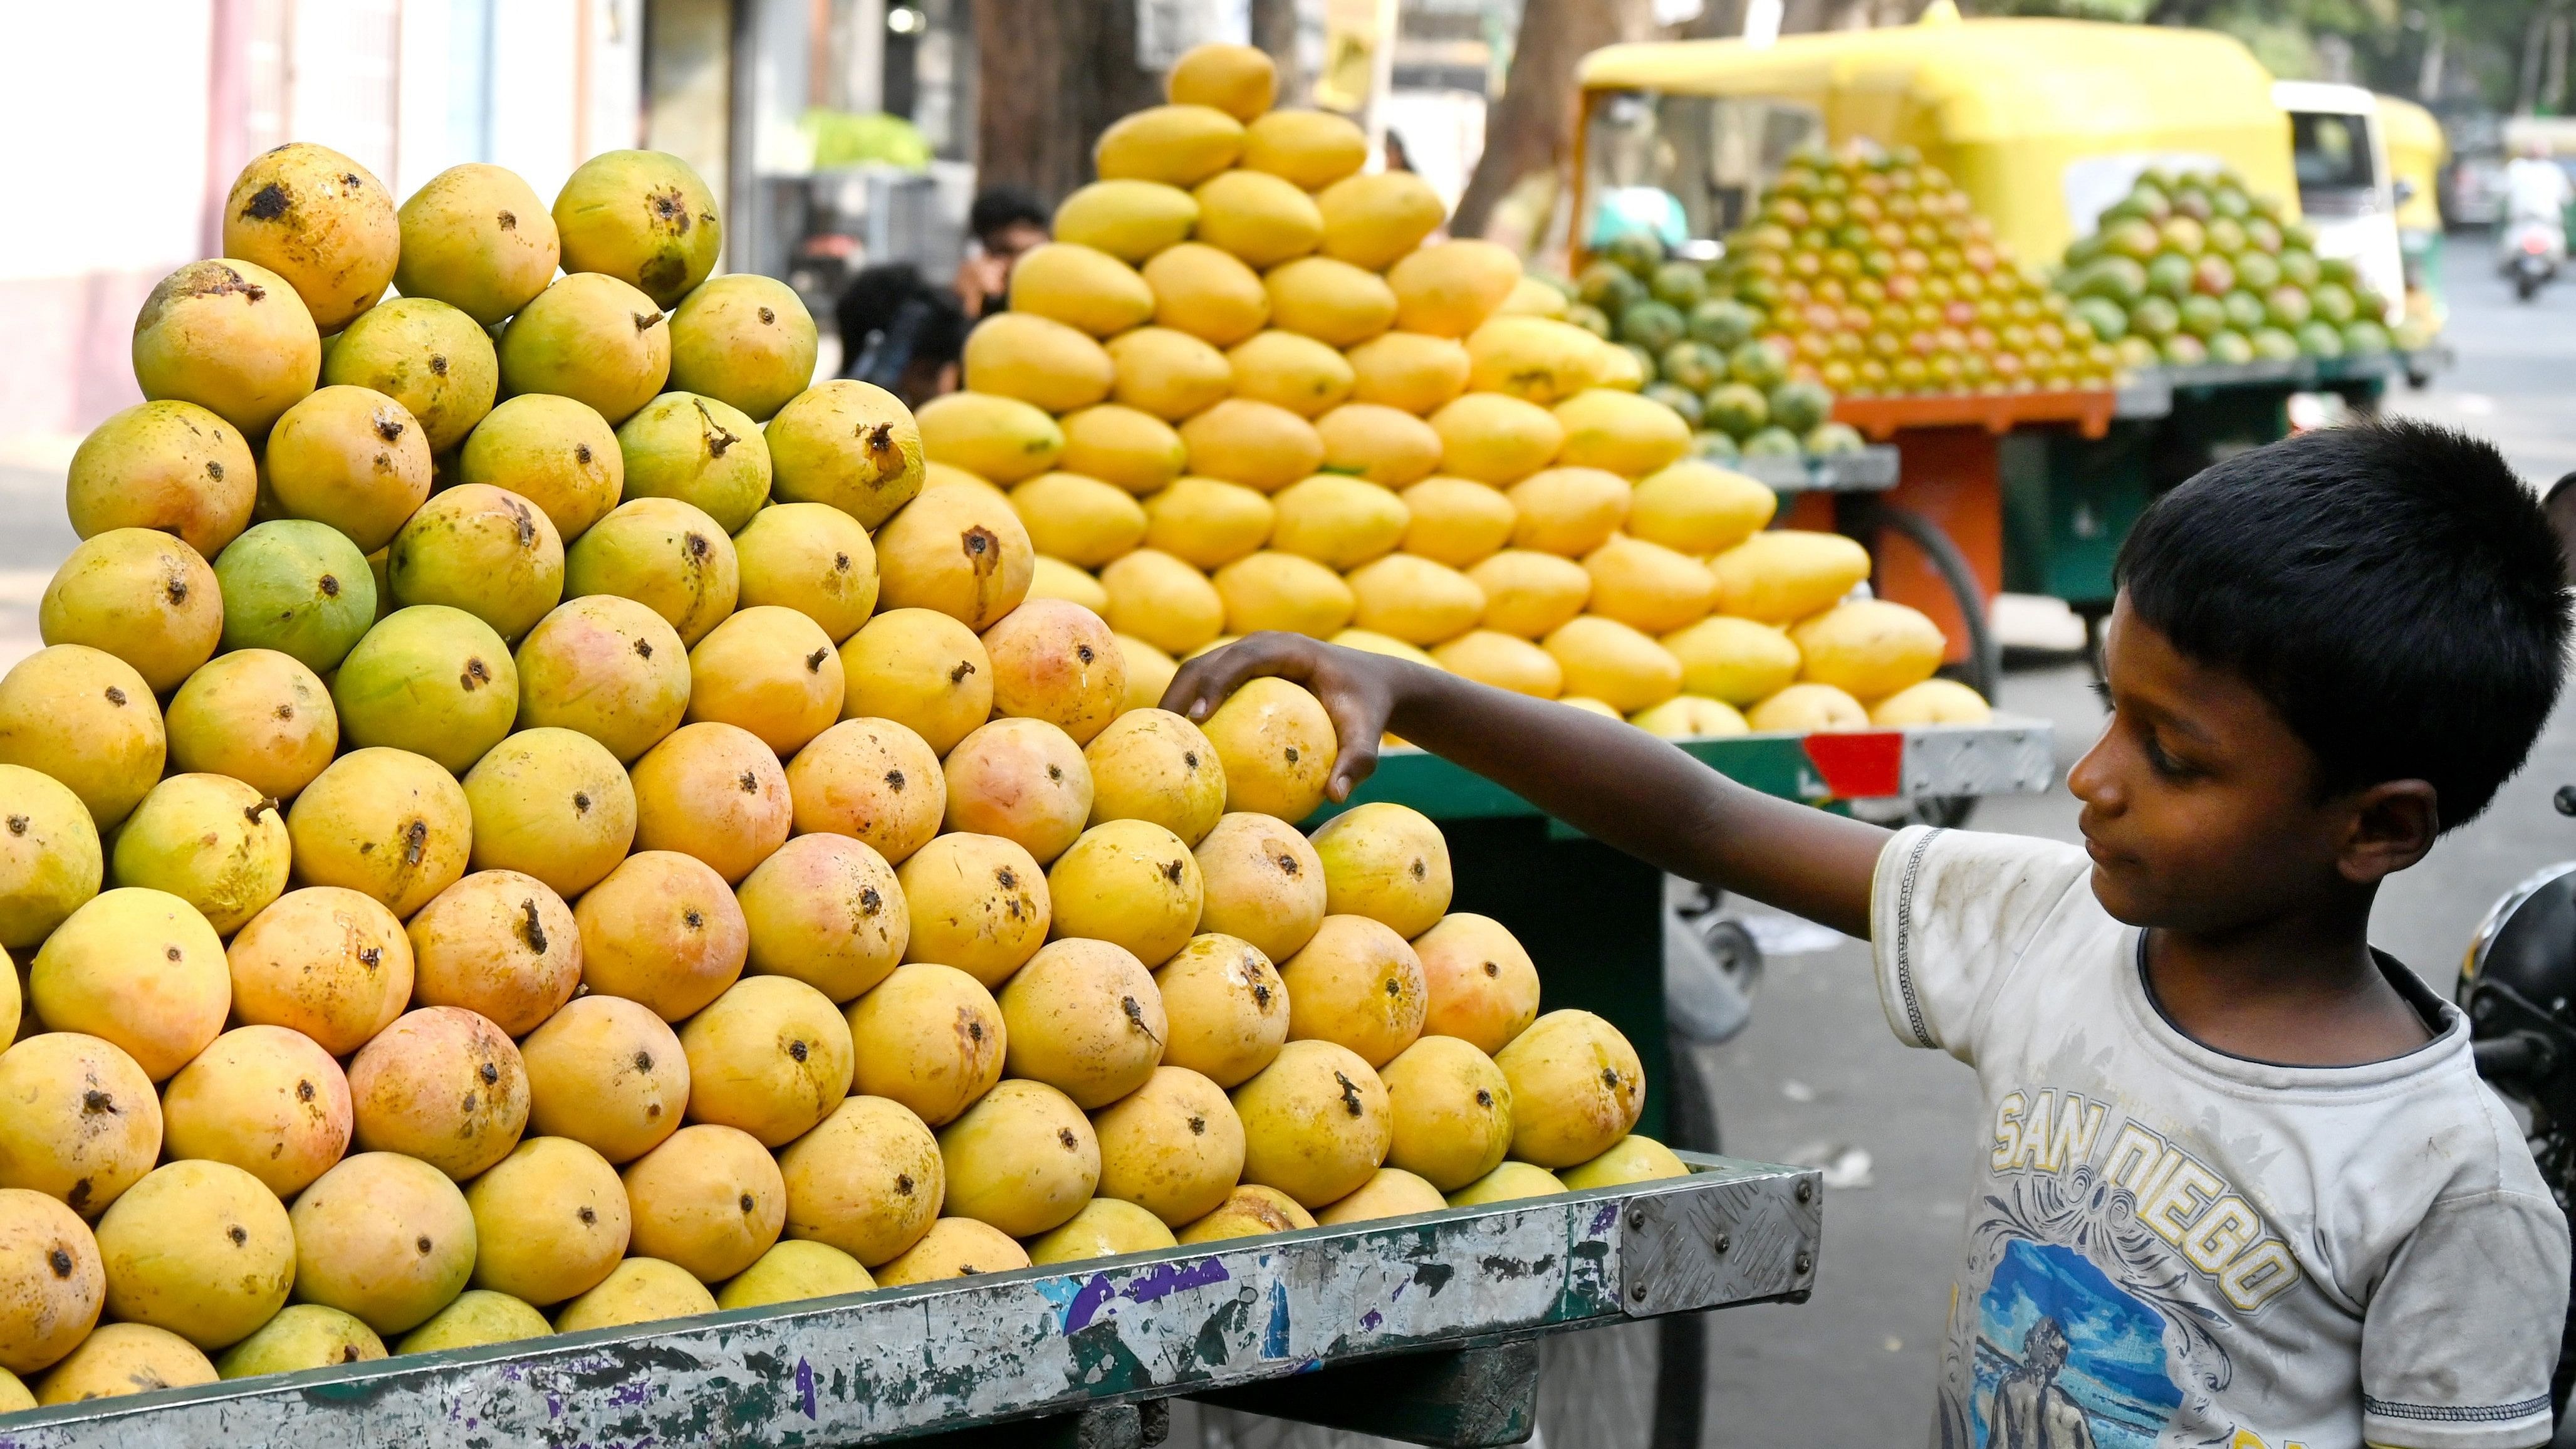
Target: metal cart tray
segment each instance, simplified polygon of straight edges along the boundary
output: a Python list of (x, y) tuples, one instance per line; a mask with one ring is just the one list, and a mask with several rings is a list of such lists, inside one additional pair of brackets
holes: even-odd
[(1525, 1372), (1473, 1374), (1474, 1404), (1437, 1402), (1458, 1387), (1462, 1359), (1557, 1332), (1664, 1314), (1805, 1297), (1814, 1284), (1823, 1197), (1817, 1172), (1692, 1155), (1686, 1177), (770, 1307), (87, 1402), (0, 1417), (0, 1449), (327, 1449), (358, 1445), (432, 1449), (659, 1445), (834, 1446), (870, 1444), (1015, 1422), (1011, 1444), (1043, 1444), (1084, 1418), (1083, 1442), (1138, 1445), (1136, 1406), (1177, 1395), (1261, 1393), (1260, 1383), (1319, 1373), (1263, 1411), (1344, 1424), (1375, 1411), (1380, 1432), (1412, 1423), (1415, 1442), (1500, 1444), (1526, 1434), (1533, 1386)]
[(1858, 492), (1892, 490), (1899, 478), (1899, 452), (1893, 446), (1873, 445), (1852, 453), (1802, 456), (1794, 458), (1764, 456), (1744, 457), (1723, 464), (1781, 492)]

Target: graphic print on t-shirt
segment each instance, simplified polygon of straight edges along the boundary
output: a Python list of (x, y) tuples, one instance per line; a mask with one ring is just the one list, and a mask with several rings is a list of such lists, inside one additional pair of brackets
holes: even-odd
[(1943, 1419), (1963, 1431), (1949, 1441), (1989, 1449), (2150, 1449), (2187, 1402), (2206, 1408), (2234, 1375), (2220, 1335), (2229, 1322), (2208, 1303), (2210, 1289), (2239, 1311), (2253, 1312), (2299, 1279), (2295, 1260), (2241, 1196), (2197, 1158), (2132, 1120), (2111, 1129), (2112, 1108), (2077, 1093), (2040, 1088), (2009, 1091), (1996, 1106), (1989, 1191), (1972, 1211), (1967, 1281), (1985, 1288), (1958, 1308), (1974, 1362), (1947, 1377)]

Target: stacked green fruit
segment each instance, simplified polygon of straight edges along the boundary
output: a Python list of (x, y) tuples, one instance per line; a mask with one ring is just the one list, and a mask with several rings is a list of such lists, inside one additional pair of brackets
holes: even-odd
[(2379, 354), (2391, 348), (2387, 302), (2362, 284), (2348, 258), (2319, 258), (2310, 229), (2284, 217), (2278, 200), (2251, 194), (2229, 170), (2181, 175), (2150, 168), (2123, 199), (2101, 213), (2095, 232), (2070, 245), (2055, 284), (2070, 313), (2113, 344), (2124, 367), (2183, 366)]
[(1787, 376), (1855, 396), (2053, 391), (2107, 386), (2117, 359), (2088, 326), (2068, 313), (2066, 302), (2017, 268), (1959, 187), (1907, 147), (1878, 154), (1803, 152), (1786, 165), (1749, 224), (1729, 239), (1724, 259), (1710, 271), (1711, 307), (1727, 307), (1751, 319), (1747, 331), (1786, 360)]
[(1830, 421), (1834, 396), (1819, 369), (1801, 361), (1787, 338), (1765, 336), (1767, 313), (1736, 298), (1726, 268), (1670, 259), (1652, 236), (1629, 232), (1607, 244), (1571, 284), (1567, 319), (1630, 351), (1645, 378), (1640, 391), (1677, 411), (1695, 430), (1697, 455), (1719, 461), (1745, 456), (1795, 457), (1853, 452), (1863, 444), (1852, 428)]

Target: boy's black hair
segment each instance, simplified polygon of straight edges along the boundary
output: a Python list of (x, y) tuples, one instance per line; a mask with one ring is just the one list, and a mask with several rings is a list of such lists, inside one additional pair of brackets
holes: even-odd
[(1019, 186), (1004, 184), (987, 187), (977, 194), (970, 207), (968, 230), (978, 239), (990, 238), (1014, 223), (1024, 223), (1045, 229), (1050, 219), (1031, 192)]
[(2428, 423), (2393, 420), (2310, 432), (2241, 454), (2204, 470), (2151, 505), (2121, 548), (2117, 573), (2133, 613), (2189, 657), (2247, 678), (2318, 758), (2318, 788), (2326, 795), (2394, 779), (2421, 778), (2435, 787), (2443, 831), (2473, 819), (2524, 761), (2558, 697), (2570, 624), (2564, 563), (2542, 507), (2490, 443)]

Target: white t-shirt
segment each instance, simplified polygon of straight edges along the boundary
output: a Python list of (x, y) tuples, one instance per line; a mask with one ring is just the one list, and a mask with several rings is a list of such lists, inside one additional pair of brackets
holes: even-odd
[(2386, 957), (2382, 967), (2439, 1030), (2435, 1041), (2392, 1060), (2347, 1067), (2291, 1067), (2240, 1059), (2194, 1043), (2163, 1015), (2144, 985), (2140, 933), (2109, 917), (2091, 892), (2089, 857), (2062, 842), (1915, 828), (1896, 835), (1877, 864), (1871, 921), (1881, 997), (1892, 1030), (1908, 1044), (1944, 1050), (1977, 1069), (1991, 1145), (1979, 1153), (1931, 1440), (1936, 1449), (2354, 1449), (2365, 1441), (2408, 1449), (2512, 1449), (2549, 1438), (2548, 1392), (2569, 1286), (2569, 1232), (2511, 1115), (2475, 1074), (2464, 1020)]

